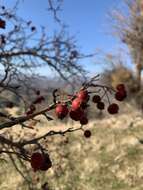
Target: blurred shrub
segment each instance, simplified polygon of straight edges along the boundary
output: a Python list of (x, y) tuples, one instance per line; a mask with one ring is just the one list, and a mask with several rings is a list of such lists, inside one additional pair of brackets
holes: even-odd
[(124, 83), (130, 92), (134, 91), (136, 88), (136, 81), (134, 76), (133, 75), (132, 71), (125, 67), (126, 66), (121, 65), (117, 65), (115, 66), (109, 70), (105, 70), (102, 75), (103, 75), (103, 79), (105, 83), (109, 83), (107, 84), (114, 88), (115, 88), (117, 84), (122, 83)]
[[(127, 89), (128, 94), (127, 99), (127, 101), (132, 102), (133, 102), (138, 106), (140, 107), (141, 104), (143, 104), (143, 90), (142, 90), (139, 91), (137, 84), (138, 84), (135, 76), (133, 71), (126, 67), (122, 64), (117, 64), (110, 68), (112, 69), (106, 69), (102, 74), (102, 82), (103, 82), (110, 86), (114, 88), (116, 88), (116, 85), (120, 83), (124, 83)], [(142, 89), (143, 89), (143, 83), (142, 85)]]

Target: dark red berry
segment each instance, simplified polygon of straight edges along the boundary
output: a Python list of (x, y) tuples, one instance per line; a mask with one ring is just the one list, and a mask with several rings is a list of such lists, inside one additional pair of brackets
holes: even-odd
[(52, 163), (48, 154), (43, 154), (44, 161), (43, 162), (41, 168), (40, 166), (40, 170), (45, 171), (52, 167)]
[(109, 105), (107, 110), (109, 110), (107, 111), (111, 114), (115, 114), (118, 113), (119, 109), (119, 108), (118, 104), (114, 103), (113, 103)]
[(40, 90), (37, 90), (36, 93), (36, 95), (40, 95)]
[(89, 104), (85, 103), (87, 102), (82, 102), (81, 105), (81, 107), (83, 110), (89, 107)]
[(72, 110), (76, 110), (80, 108), (81, 104), (82, 103), (80, 98), (76, 98), (72, 101), (72, 105), (71, 106)]
[(42, 154), (38, 152), (34, 153), (33, 153), (31, 157), (31, 162), (30, 160), (31, 164), (31, 165), (35, 172), (41, 168), (44, 161), (44, 158)]
[(77, 95), (78, 98), (82, 100), (80, 101), (87, 101), (89, 98), (88, 91), (86, 90), (80, 90)]
[(58, 104), (56, 107), (55, 111), (58, 118), (61, 119), (65, 118), (67, 116), (68, 112), (68, 110), (67, 105), (63, 104)]
[(90, 138), (91, 136), (91, 131), (90, 130), (86, 130), (84, 131), (84, 135), (86, 138)]
[(120, 91), (125, 90), (125, 85), (123, 84), (118, 84), (116, 87), (117, 91)]
[(0, 19), (0, 28), (5, 29), (6, 27), (6, 22), (4, 20)]
[(97, 108), (101, 110), (102, 110), (106, 107), (105, 106), (104, 102), (98, 102), (97, 104)]
[(115, 99), (119, 101), (123, 101), (127, 96), (127, 94), (125, 90), (121, 91), (117, 91), (115, 94)]
[(69, 114), (71, 119), (76, 120), (74, 121), (79, 121), (84, 115), (84, 111), (82, 109), (78, 109), (76, 110), (70, 110), (70, 113)]
[(69, 113), (71, 119), (77, 121), (81, 119), (77, 116), (76, 111), (71, 110)]
[(88, 124), (88, 120), (87, 117), (83, 116), (80, 120), (80, 124), (83, 125), (87, 125)]
[(92, 99), (92, 102), (97, 103), (101, 101), (101, 97), (98, 95), (94, 95)]

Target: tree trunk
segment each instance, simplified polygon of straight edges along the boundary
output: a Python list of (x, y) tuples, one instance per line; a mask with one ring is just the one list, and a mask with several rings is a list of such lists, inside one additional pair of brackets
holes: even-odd
[(137, 91), (141, 90), (141, 73), (142, 69), (141, 64), (137, 64), (136, 67), (136, 72), (137, 86)]

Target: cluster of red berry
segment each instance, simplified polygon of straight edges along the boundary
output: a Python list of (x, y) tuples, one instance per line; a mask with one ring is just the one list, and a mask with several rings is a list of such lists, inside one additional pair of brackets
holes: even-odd
[(35, 172), (39, 170), (44, 171), (45, 171), (52, 167), (52, 163), (50, 159), (48, 154), (46, 153), (45, 153), (36, 152), (32, 154), (30, 162), (32, 167)]
[[(61, 103), (61, 102), (56, 105), (55, 113), (59, 119), (64, 119), (69, 113), (70, 118), (75, 121), (79, 121), (81, 125), (85, 125), (88, 124), (87, 112), (86, 109), (89, 105), (88, 106), (88, 102), (90, 99), (90, 92), (86, 89), (82, 89), (74, 96), (73, 97), (70, 103), (70, 108), (68, 103)], [(115, 95), (115, 99), (119, 101), (123, 101), (126, 98), (127, 94), (124, 84), (118, 84), (116, 87)], [(102, 110), (106, 109), (105, 108), (105, 104), (102, 100), (101, 96), (97, 95), (94, 95), (92, 98), (92, 102), (95, 103), (96, 103), (97, 109)], [(114, 103), (109, 103), (109, 105), (107, 108), (108, 113), (111, 114), (117, 114), (119, 110), (119, 108), (118, 104)], [(89, 137), (91, 136), (91, 132), (88, 130), (84, 131), (84, 137)]]
[[(127, 94), (124, 84), (118, 84), (116, 87), (115, 99), (118, 101), (122, 101), (126, 98)], [(94, 95), (92, 99), (92, 103), (93, 102), (97, 104), (97, 108), (100, 110), (102, 110), (106, 107), (105, 106), (104, 102), (101, 101), (101, 97), (98, 95)], [(119, 109), (119, 108), (118, 104), (114, 103), (112, 103), (108, 106), (107, 110), (109, 114), (114, 114), (118, 113)]]
[(58, 103), (55, 110), (56, 114), (59, 119), (61, 119), (65, 118), (68, 114), (68, 112), (71, 119), (76, 121), (80, 121), (81, 126), (82, 125), (86, 125), (88, 122), (87, 115), (85, 111), (88, 106), (87, 104), (89, 100), (89, 95), (87, 90), (80, 90), (74, 98), (71, 103), (70, 109), (69, 109), (67, 104), (63, 103)]

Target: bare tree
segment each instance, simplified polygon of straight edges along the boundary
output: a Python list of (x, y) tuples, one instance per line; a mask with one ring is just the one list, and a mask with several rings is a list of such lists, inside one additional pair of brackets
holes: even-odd
[(143, 58), (142, 54), (143, 50), (143, 1), (141, 0), (125, 0), (123, 1), (125, 6), (121, 11), (121, 9), (117, 9), (113, 10), (110, 14), (110, 18), (111, 20), (114, 33), (122, 42), (126, 44), (129, 49), (132, 59), (133, 64), (135, 64), (137, 81), (138, 81), (138, 89), (142, 88), (141, 87), (141, 72), (143, 68)]
[[(0, 57), (1, 79), (0, 83), (1, 91), (9, 90), (16, 93), (16, 89), (18, 90), (21, 85), (27, 86), (30, 85), (26, 83), (28, 76), (32, 76), (35, 69), (42, 67), (48, 66), (52, 71), (56, 71), (60, 77), (70, 83), (71, 76), (85, 77), (86, 72), (78, 62), (78, 60), (87, 57), (79, 52), (74, 37), (67, 34), (65, 26), (61, 23), (59, 18), (58, 20), (57, 12), (60, 8), (60, 4), (56, 7), (51, 3), (54, 1), (49, 1), (50, 10), (54, 13), (54, 17), (58, 23), (59, 22), (61, 29), (57, 32), (52, 35), (47, 32), (45, 27), (42, 27), (39, 32), (39, 28), (33, 25), (32, 21), (26, 21), (16, 15), (18, 7), (17, 3), (12, 9), (8, 9), (1, 5), (0, 15), (1, 19), (0, 20), (1, 31), (0, 38)], [(18, 85), (14, 86), (14, 81), (18, 81)]]

